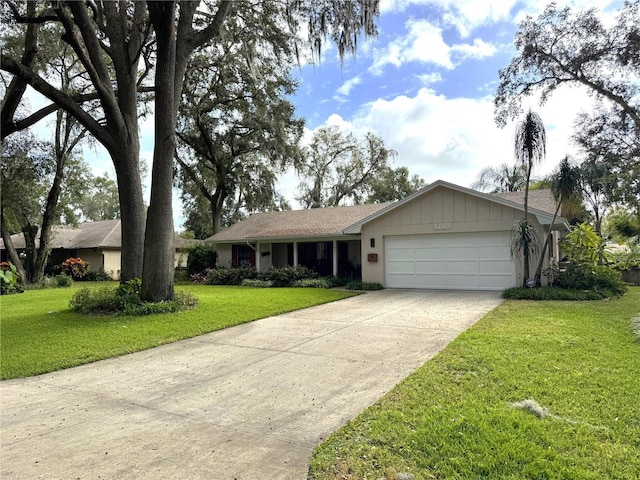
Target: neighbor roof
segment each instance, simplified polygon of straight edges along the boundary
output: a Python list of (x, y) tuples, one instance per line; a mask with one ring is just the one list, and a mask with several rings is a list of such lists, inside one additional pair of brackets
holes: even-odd
[[(102, 248), (121, 248), (121, 221), (118, 219), (83, 223), (77, 225), (77, 227), (66, 225), (62, 225), (54, 226), (50, 248), (75, 249)], [(25, 249), (25, 244), (24, 236), (20, 234), (15, 234), (11, 236), (15, 249)], [(39, 238), (40, 233), (39, 231), (36, 238)], [(1, 246), (4, 248), (4, 241)]]
[[(53, 227), (53, 232), (51, 244), (51, 249), (89, 249), (93, 248), (108, 249), (120, 249), (122, 241), (121, 228), (121, 220), (118, 219), (114, 220), (107, 220), (92, 222), (81, 223), (76, 226), (64, 225), (58, 225)], [(201, 242), (197, 240), (184, 239), (176, 235), (174, 239), (174, 245), (176, 249), (188, 249)], [(23, 234), (19, 233), (11, 236), (15, 249), (25, 249), (25, 242)], [(0, 249), (4, 249), (4, 242), (0, 239)], [(39, 239), (40, 232), (38, 232), (37, 239)]]
[(262, 239), (310, 237), (325, 237), (342, 235), (345, 228), (387, 207), (391, 202), (385, 203), (297, 210), (257, 213), (215, 234), (206, 240), (214, 242), (249, 241)]
[[(530, 207), (547, 212), (547, 213), (554, 214), (557, 205), (550, 189), (544, 189), (540, 190), (529, 190), (529, 196), (528, 203)], [(523, 205), (524, 205), (524, 198), (525, 192), (519, 191), (515, 192), (511, 192), (491, 193), (491, 195)]]

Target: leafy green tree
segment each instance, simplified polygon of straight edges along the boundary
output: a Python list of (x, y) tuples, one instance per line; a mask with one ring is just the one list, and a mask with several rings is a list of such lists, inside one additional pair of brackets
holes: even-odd
[(484, 168), (479, 174), (476, 181), (472, 183), (471, 188), (482, 191), (488, 191), (492, 193), (505, 192), (512, 192), (521, 191), (525, 188), (526, 178), (526, 170), (522, 164), (509, 165), (505, 162), (496, 167), (492, 166)]
[[(94, 89), (86, 95), (98, 100), (98, 108), (83, 109), (76, 94), (64, 92), (42, 76), (19, 57), (2, 53), (0, 68), (26, 83), (72, 115), (109, 151), (116, 171), (123, 228), (121, 281), (142, 277), (142, 298), (146, 300), (170, 300), (173, 296), (173, 232), (171, 203), (177, 110), (188, 59), (199, 49), (215, 43), (221, 38), (227, 20), (234, 17), (239, 2), (224, 0), (208, 2), (205, 9), (199, 9), (201, 2), (184, 0), (180, 2), (55, 2), (34, 16), (20, 8), (20, 4), (10, 2), (12, 23), (43, 24), (54, 22), (61, 25), (65, 32), (58, 38), (70, 46), (86, 72), (73, 79)], [(359, 35), (376, 35), (375, 20), (379, 13), (377, 1), (335, 2), (325, 0), (320, 2), (293, 1), (281, 6), (287, 13), (284, 27), (297, 31), (301, 19), (307, 22), (312, 49), (318, 54), (326, 37), (336, 42), (341, 59), (346, 53), (355, 52)], [(139, 163), (138, 106), (145, 79), (153, 67), (155, 74), (155, 143), (150, 202), (145, 221)], [(255, 2), (256, 8), (271, 2)]]
[[(139, 93), (147, 88), (143, 84), (149, 72), (153, 51), (151, 41), (152, 31), (145, 2), (54, 2), (50, 4), (32, 3), (5, 2), (9, 27), (15, 29), (20, 25), (28, 25), (24, 53), (3, 51), (1, 58), (1, 69), (12, 75), (19, 85), (28, 85), (51, 101), (51, 104), (21, 120), (22, 124), (37, 121), (46, 113), (62, 109), (75, 118), (110, 154), (116, 171), (120, 204), (123, 220), (121, 281), (142, 276), (142, 268), (145, 215), (139, 164), (139, 141), (138, 116)], [(71, 77), (66, 89), (61, 87), (56, 76), (41, 66), (47, 64), (48, 49), (40, 47), (47, 45), (52, 37), (57, 39), (57, 46), (67, 46), (72, 52), (78, 65), (79, 73)], [(15, 103), (20, 92), (18, 88), (6, 92), (5, 102)], [(18, 123), (11, 118), (2, 120), (6, 122)], [(30, 63), (23, 60), (35, 56)], [(147, 67), (139, 70), (141, 64)]]
[(77, 208), (80, 218), (84, 221), (92, 221), (111, 220), (120, 218), (120, 212), (118, 200), (118, 192), (116, 182), (106, 174), (89, 179), (82, 196), (78, 201)]
[(612, 204), (623, 203), (640, 214), (640, 146), (640, 130), (636, 130), (628, 117), (622, 118), (609, 110), (601, 108), (592, 114), (584, 113), (578, 116), (573, 139), (578, 145), (585, 160), (583, 164), (583, 173), (585, 197), (596, 219), (596, 229), (599, 233), (602, 218)]
[(179, 143), (176, 158), (180, 167), (178, 183), (182, 189), (183, 204), (188, 215), (193, 219), (201, 216), (198, 212), (191, 216), (192, 209), (204, 203), (193, 199), (200, 195), (207, 199), (210, 227), (188, 227), (209, 234), (217, 233), (222, 226), (240, 218), (246, 213), (276, 209), (280, 207), (276, 190), (277, 175), (298, 161), (300, 154), (298, 143), (302, 133), (303, 121), (294, 116), (295, 108), (287, 98), (295, 92), (296, 84), (290, 75), (290, 67), (295, 61), (293, 34), (277, 28), (282, 16), (277, 3), (264, 4), (264, 11), (257, 15), (255, 9), (248, 10), (248, 4), (237, 5), (239, 16), (229, 19), (225, 36), (211, 49), (194, 56), (187, 69), (177, 132)]
[(522, 245), (518, 248), (522, 252), (523, 258), (523, 286), (525, 286), (529, 276), (529, 263), (533, 245), (528, 243), (529, 239), (533, 241), (534, 237), (528, 233), (532, 226), (526, 227), (524, 224), (529, 222), (528, 212), (529, 212), (528, 206), (529, 184), (532, 170), (534, 165), (542, 161), (546, 155), (546, 131), (543, 123), (539, 115), (533, 111), (529, 110), (522, 121), (518, 123), (515, 134), (514, 149), (514, 153), (516, 161), (521, 164), (526, 173), (525, 184), (524, 207), (524, 214), (518, 230), (518, 242)]
[(607, 163), (616, 177), (616, 188), (611, 192), (637, 210), (639, 210), (640, 186), (637, 180), (640, 176), (640, 86), (638, 79), (640, 72), (639, 38), (640, 34), (640, 2), (627, 0), (618, 13), (616, 21), (609, 26), (604, 25), (596, 9), (574, 10), (551, 3), (538, 18), (526, 17), (520, 24), (514, 43), (518, 52), (507, 67), (499, 71), (500, 82), (494, 98), (496, 123), (503, 127), (508, 120), (517, 118), (521, 111), (522, 100), (530, 95), (540, 94), (541, 105), (562, 85), (585, 87), (599, 101), (594, 112), (581, 114), (576, 121), (575, 139), (582, 149), (585, 157), (595, 157)]
[(605, 230), (608, 235), (620, 243), (630, 243), (632, 244), (640, 242), (640, 215), (635, 214), (628, 210), (623, 208), (617, 208), (609, 213), (605, 220)]
[(551, 191), (556, 202), (556, 207), (551, 224), (541, 251), (534, 277), (535, 285), (540, 286), (541, 282), (542, 268), (552, 233), (552, 227), (563, 205), (568, 201), (579, 198), (581, 193), (580, 172), (580, 168), (574, 165), (567, 155), (561, 161), (557, 169), (551, 175), (549, 180)]
[(374, 178), (368, 182), (369, 192), (365, 202), (368, 203), (380, 203), (401, 200), (421, 189), (426, 186), (426, 182), (416, 174), (410, 176), (409, 171), (407, 167), (402, 166), (395, 169), (388, 167), (384, 169)]
[(371, 182), (389, 171), (389, 160), (396, 156), (396, 152), (385, 147), (382, 139), (369, 131), (363, 139), (358, 139), (352, 134), (345, 135), (335, 126), (319, 128), (314, 134), (311, 144), (305, 150), (306, 161), (296, 169), (302, 180), (299, 186), (299, 194), (296, 198), (306, 208), (314, 208), (343, 205), (348, 201), (358, 204), (363, 203), (368, 198), (371, 188)]
[(638, 102), (638, 70), (640, 66), (638, 43), (640, 36), (640, 4), (636, 1), (627, 1), (619, 12), (616, 23), (608, 28), (603, 24), (596, 9), (575, 12), (568, 7), (563, 8), (554, 3), (549, 4), (537, 19), (527, 16), (520, 24), (514, 42), (518, 55), (513, 58), (508, 67), (499, 71), (500, 81), (495, 97), (496, 119), (501, 126), (518, 116), (522, 99), (537, 92), (541, 92), (541, 102), (545, 101), (562, 85), (583, 85), (599, 96), (617, 106), (620, 115), (629, 117), (635, 126), (636, 130), (640, 130), (640, 112)]

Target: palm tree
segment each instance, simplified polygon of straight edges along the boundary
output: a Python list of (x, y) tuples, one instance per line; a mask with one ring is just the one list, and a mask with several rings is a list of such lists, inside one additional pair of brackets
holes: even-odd
[[(528, 218), (528, 202), (529, 184), (531, 176), (531, 172), (534, 165), (542, 161), (546, 155), (546, 131), (543, 123), (539, 115), (531, 110), (529, 110), (522, 121), (516, 127), (514, 146), (514, 152), (516, 161), (521, 164), (526, 173), (524, 205), (524, 215), (523, 219), (525, 223), (529, 223)], [(529, 275), (529, 257), (533, 246), (527, 242), (531, 237), (527, 235), (522, 235), (519, 240), (525, 242), (521, 247), (523, 258), (523, 286), (526, 286)], [(524, 234), (522, 222), (519, 229)]]
[(521, 191), (525, 185), (526, 175), (525, 171), (521, 165), (510, 165), (503, 163), (496, 167), (491, 166), (485, 168), (480, 172), (476, 181), (472, 183), (471, 188), (482, 191), (491, 191), (491, 193)]
[(557, 169), (553, 172), (549, 178), (549, 186), (556, 202), (556, 209), (541, 252), (534, 278), (536, 287), (541, 284), (541, 276), (543, 263), (552, 232), (552, 227), (563, 204), (569, 201), (576, 200), (580, 197), (581, 192), (580, 169), (571, 160), (569, 156), (565, 156), (561, 161)]

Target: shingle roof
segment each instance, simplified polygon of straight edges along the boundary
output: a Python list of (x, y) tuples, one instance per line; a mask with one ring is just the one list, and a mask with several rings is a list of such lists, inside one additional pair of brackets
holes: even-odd
[[(82, 223), (77, 225), (77, 227), (66, 225), (53, 226), (53, 237), (51, 243), (51, 249), (88, 249), (92, 248), (109, 249), (120, 249), (122, 241), (121, 228), (121, 219)], [(185, 239), (176, 236), (174, 240), (175, 248), (184, 249), (190, 248), (201, 241)], [(21, 234), (16, 234), (11, 236), (15, 249), (24, 249), (25, 245), (24, 236)], [(0, 239), (0, 248), (4, 250), (4, 242)]]
[[(528, 202), (530, 207), (552, 214), (555, 214), (556, 202), (552, 194), (550, 189), (544, 189), (540, 190), (529, 190), (529, 200)], [(517, 192), (511, 192), (491, 193), (490, 195), (496, 196), (505, 200), (524, 205), (524, 198), (525, 192), (519, 191)]]
[(298, 210), (257, 213), (221, 231), (206, 240), (212, 242), (241, 241), (266, 238), (311, 237), (319, 237), (341, 235), (343, 230), (349, 226), (371, 215), (388, 206), (390, 202), (385, 203)]
[[(54, 226), (52, 235), (51, 248), (75, 249), (98, 248), (120, 248), (121, 244), (121, 220), (106, 220), (104, 221), (82, 223), (75, 227), (67, 225)], [(20, 249), (25, 248), (24, 236), (21, 234), (12, 235), (12, 240), (16, 249)], [(2, 248), (4, 248), (4, 242), (2, 242)], [(39, 239), (39, 231), (37, 237)]]

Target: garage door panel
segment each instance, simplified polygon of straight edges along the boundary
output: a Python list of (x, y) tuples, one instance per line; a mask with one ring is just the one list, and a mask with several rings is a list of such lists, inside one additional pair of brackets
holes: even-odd
[(478, 251), (478, 257), (481, 259), (503, 259), (506, 250), (508, 250), (508, 247), (502, 246), (479, 246)]
[(446, 258), (454, 261), (461, 260), (470, 260), (477, 261), (478, 256), (477, 247), (470, 247), (454, 246), (446, 249)]
[(392, 261), (413, 261), (415, 257), (415, 250), (406, 248), (393, 248), (388, 251), (386, 257), (387, 255), (387, 260)]
[(447, 274), (447, 263), (444, 261), (431, 261), (429, 262), (415, 262), (415, 270), (416, 274)]
[(446, 258), (446, 249), (443, 247), (436, 247), (434, 248), (417, 248), (415, 251), (415, 260), (419, 261), (442, 260)]
[(418, 235), (395, 236), (385, 237), (385, 250), (386, 286), (392, 288), (475, 289), (495, 290), (507, 288), (515, 285), (515, 269), (510, 257), (508, 242), (510, 232), (481, 232), (477, 233), (449, 233)]
[(415, 276), (415, 283), (413, 287), (404, 287), (407, 288), (423, 288), (428, 289), (441, 288), (440, 285), (445, 281), (446, 277), (444, 274), (420, 274)]
[(448, 274), (467, 274), (478, 275), (478, 267), (476, 261), (457, 261), (455, 262), (447, 262), (446, 269)]
[(415, 281), (416, 276), (414, 274), (408, 275), (395, 274), (387, 275), (387, 282), (393, 283), (394, 287), (392, 288), (421, 288), (416, 286)]
[(447, 288), (460, 289), (479, 289), (478, 275), (461, 275), (455, 274), (453, 275), (447, 275)]
[(406, 261), (395, 261), (388, 264), (388, 272), (392, 274), (404, 274), (409, 273), (413, 274), (415, 269), (415, 262), (411, 261), (412, 262)]
[(478, 267), (479, 273), (488, 275), (493, 274), (499, 274), (508, 275), (512, 276), (513, 272), (513, 264), (509, 261), (499, 260), (494, 261), (480, 261)]

